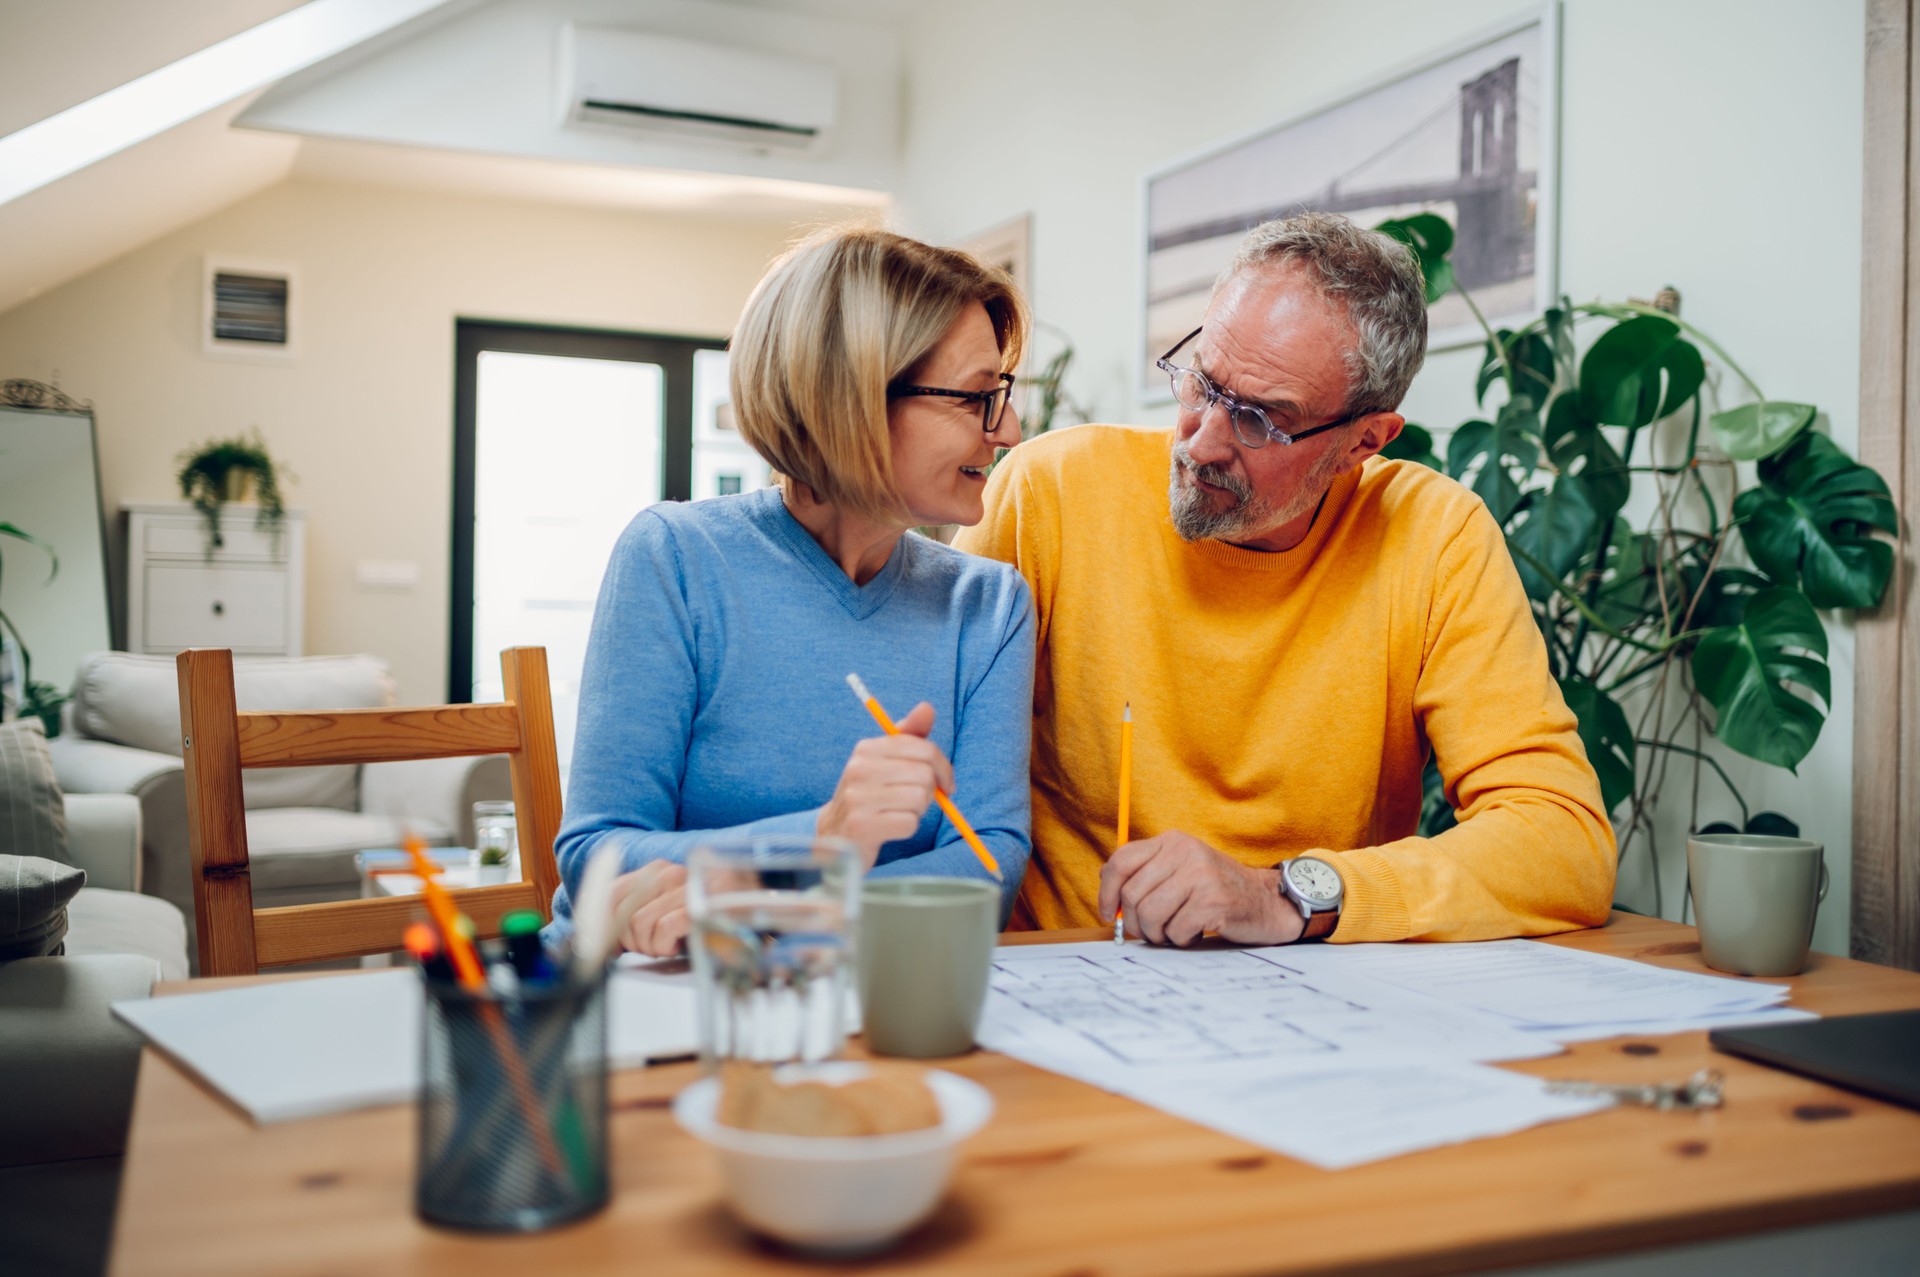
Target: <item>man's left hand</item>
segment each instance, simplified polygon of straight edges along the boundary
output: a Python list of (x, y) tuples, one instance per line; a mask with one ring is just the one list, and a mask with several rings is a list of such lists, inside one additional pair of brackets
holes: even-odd
[(1111, 917), (1117, 906), (1124, 905), (1126, 929), (1152, 943), (1186, 946), (1208, 933), (1242, 944), (1280, 944), (1295, 941), (1304, 929), (1304, 917), (1279, 892), (1277, 870), (1246, 867), (1186, 833), (1170, 832), (1122, 846), (1102, 868), (1099, 907), (1102, 917)]

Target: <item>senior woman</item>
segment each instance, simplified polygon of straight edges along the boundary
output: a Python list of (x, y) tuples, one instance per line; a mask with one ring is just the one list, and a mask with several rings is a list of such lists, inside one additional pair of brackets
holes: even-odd
[[(982, 519), (985, 473), (997, 450), (1019, 442), (1019, 421), (1007, 402), (1026, 333), (1023, 305), (1005, 275), (960, 252), (936, 248), (877, 229), (818, 233), (779, 258), (749, 298), (731, 345), (731, 403), (740, 434), (782, 476), (778, 489), (644, 509), (619, 538), (601, 587), (585, 664), (567, 810), (556, 847), (562, 876), (554, 914), (564, 928), (587, 859), (603, 847), (618, 848), (623, 872), (614, 897), (644, 893), (621, 943), (655, 957), (673, 952), (687, 934), (683, 856), (710, 834), (841, 835), (860, 849), (870, 876), (929, 874), (984, 878), (987, 872), (931, 802), (936, 785), (952, 794), (1001, 866), (1003, 923), (1030, 855), (1028, 769), (1034, 634), (1028, 587), (1011, 567), (957, 552), (909, 529)], [(885, 706), (912, 706), (897, 737), (879, 736), (845, 681), (857, 671)]]

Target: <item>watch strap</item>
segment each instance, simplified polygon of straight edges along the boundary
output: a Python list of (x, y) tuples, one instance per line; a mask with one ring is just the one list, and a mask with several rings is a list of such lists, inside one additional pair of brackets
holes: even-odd
[(1317, 940), (1332, 934), (1337, 927), (1340, 915), (1336, 908), (1323, 911), (1316, 911), (1307, 916), (1301, 938), (1303, 940)]

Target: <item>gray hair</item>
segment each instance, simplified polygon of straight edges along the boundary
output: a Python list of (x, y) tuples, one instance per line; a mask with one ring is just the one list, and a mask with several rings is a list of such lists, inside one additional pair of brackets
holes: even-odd
[(1297, 262), (1309, 269), (1326, 299), (1342, 307), (1359, 340), (1346, 354), (1349, 387), (1344, 412), (1396, 410), (1423, 363), (1427, 344), (1427, 316), (1424, 279), (1417, 257), (1405, 244), (1379, 232), (1362, 229), (1339, 213), (1307, 212), (1266, 222), (1249, 230), (1215, 288), (1253, 268)]

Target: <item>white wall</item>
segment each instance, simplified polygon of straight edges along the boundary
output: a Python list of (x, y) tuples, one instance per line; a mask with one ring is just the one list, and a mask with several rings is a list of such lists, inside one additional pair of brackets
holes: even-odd
[[(960, 238), (1026, 211), (1034, 215), (1033, 298), (1037, 315), (1070, 333), (1080, 353), (1072, 389), (1105, 419), (1167, 423), (1167, 409), (1141, 407), (1132, 393), (1142, 174), (1222, 140), (1276, 122), (1515, 14), (1512, 0), (1354, 0), (1334, 6), (1301, 0), (1193, 0), (1177, 8), (1146, 0), (978, 0), (966, 6), (919, 5), (908, 18), (908, 134), (897, 220), (903, 230), (937, 240)], [(1842, 446), (1856, 444), (1864, 11), (1859, 0), (1568, 0), (1563, 10), (1560, 281), (1575, 299), (1646, 297), (1668, 282), (1683, 290), (1686, 316), (1717, 337), (1772, 395), (1820, 404)], [(1846, 951), (1853, 683), (1851, 634), (1843, 624), (1834, 637), (1834, 708), (1819, 744), (1796, 778), (1770, 768), (1735, 764), (1750, 802), (1786, 812), (1827, 845), (1835, 882), (1816, 934), (1819, 948)], [(1472, 415), (1473, 351), (1433, 357), (1406, 404), (1410, 418), (1443, 430)], [(1675, 766), (1661, 818), (1666, 907), (1678, 909), (1690, 771)], [(1621, 900), (1643, 910), (1653, 903), (1642, 843), (1622, 873)]]
[[(286, 500), (310, 512), (306, 649), (315, 653), (370, 651), (391, 661), (405, 701), (438, 702), (446, 695), (455, 318), (515, 320), (716, 337), (728, 334), (746, 295), (788, 233), (785, 226), (582, 210), (295, 180), (275, 186), (0, 315), (0, 371), (50, 381), (96, 407), (106, 509), (125, 501), (179, 499), (172, 478), (176, 453), (194, 443), (259, 427), (275, 455), (297, 475)], [(203, 258), (210, 253), (291, 263), (300, 270), (298, 357), (286, 363), (226, 360), (201, 353), (199, 291)], [(354, 586), (354, 565), (364, 559), (413, 561), (420, 568), (419, 586), (406, 593), (365, 593)]]

